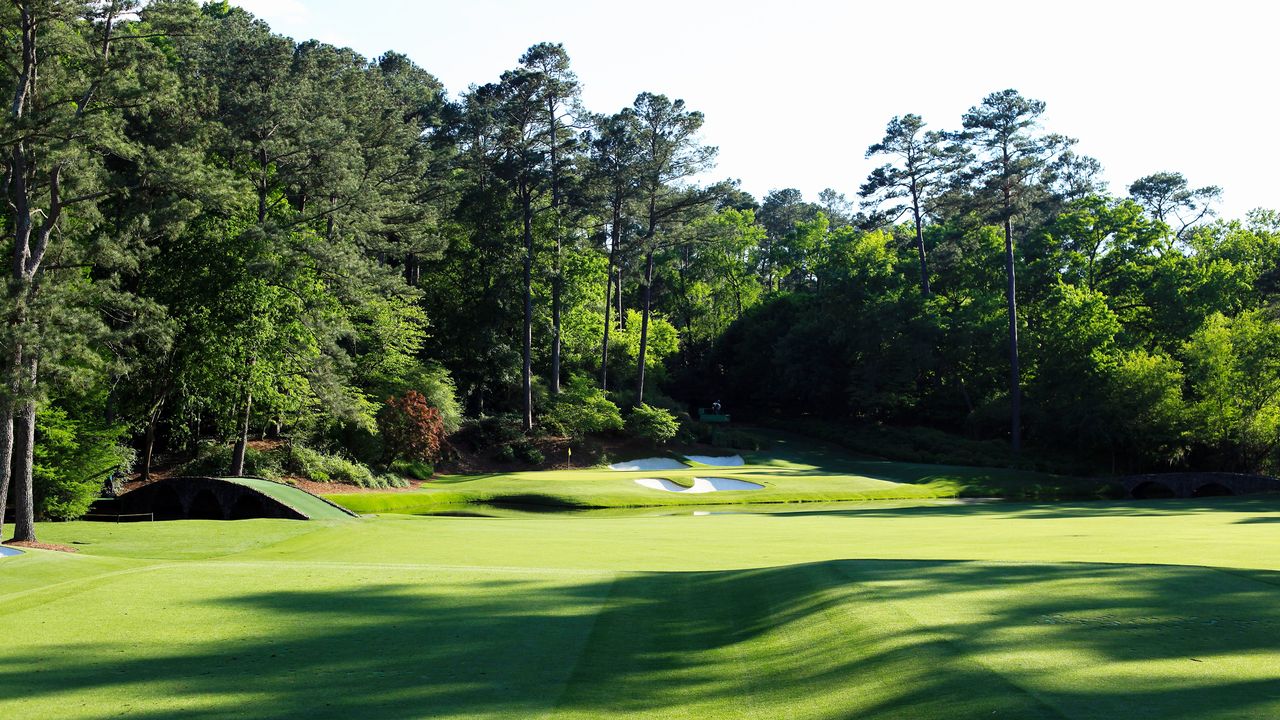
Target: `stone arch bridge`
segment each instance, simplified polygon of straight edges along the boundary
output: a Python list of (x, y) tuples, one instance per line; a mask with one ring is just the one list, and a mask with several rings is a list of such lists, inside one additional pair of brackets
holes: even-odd
[(1280, 492), (1280, 479), (1269, 476), (1232, 473), (1197, 472), (1181, 472), (1177, 473), (1163, 473), (1131, 476), (1120, 479), (1127, 497), (1140, 499), (1151, 498), (1187, 498), (1252, 494), (1274, 492)]
[(260, 478), (176, 477), (150, 483), (122, 495), (115, 502), (114, 512), (120, 515), (151, 514), (155, 520), (196, 519), (231, 520), (255, 518), (307, 519), (349, 519), (356, 514), (318, 496), (292, 486)]

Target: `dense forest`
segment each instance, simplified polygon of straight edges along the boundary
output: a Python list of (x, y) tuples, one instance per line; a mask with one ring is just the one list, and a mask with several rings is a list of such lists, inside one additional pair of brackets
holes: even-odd
[(815, 200), (787, 188), (756, 198), (713, 175), (716, 151), (701, 138), (702, 113), (659, 92), (640, 93), (631, 106), (599, 114), (583, 106), (568, 54), (559, 44), (534, 44), (499, 77), (450, 96), (432, 74), (394, 51), (372, 59), (316, 41), (294, 42), (226, 2), (19, 0), (0, 6), (4, 239), (10, 263), (0, 346), (0, 497), (13, 497), (18, 537), (34, 538), (33, 519), (79, 516), (112, 473), (149, 473), (156, 454), (185, 452), (223, 473), (254, 472), (249, 438), (288, 436), (311, 474), (376, 485), (436, 458), (452, 432), (505, 438), (504, 452), (534, 463), (542, 458), (526, 438), (626, 431), (656, 438), (698, 433), (696, 409), (718, 400), (738, 418), (893, 444), (895, 429), (983, 450), (984, 462), (1045, 463), (1078, 472), (1115, 473), (1186, 467), (1253, 472), (1280, 470), (1279, 213), (1261, 209), (1240, 220), (1215, 217), (1216, 187), (1195, 188), (1178, 172), (1157, 168), (1115, 195), (1100, 181), (1102, 165), (1039, 123), (1046, 105), (1007, 89), (982, 98), (950, 127), (887, 107), (885, 137), (863, 139), (879, 166), (859, 188), (825, 191)]

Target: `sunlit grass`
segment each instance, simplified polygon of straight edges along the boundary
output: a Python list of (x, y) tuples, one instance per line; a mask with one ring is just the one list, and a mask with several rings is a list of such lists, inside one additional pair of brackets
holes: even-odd
[(127, 525), (68, 523), (40, 527), (44, 540), (79, 544), (77, 556), (35, 551), (0, 563), (0, 713), (21, 718), (186, 717), (338, 718), (472, 717), (1123, 718), (1262, 718), (1280, 715), (1280, 560), (1274, 551), (1280, 498), (1147, 503), (855, 505), (846, 509), (704, 516), (431, 518), (391, 515), (348, 522), (188, 521)]
[[(765, 450), (746, 454), (747, 465), (731, 467), (692, 466), (684, 470), (617, 471), (601, 468), (443, 476), (413, 492), (372, 492), (329, 495), (329, 499), (360, 513), (422, 513), (439, 506), (472, 503), (530, 504), (582, 508), (611, 508), (700, 504), (711, 502), (730, 504), (979, 497), (1039, 498), (1098, 497), (1110, 490), (1106, 482), (1018, 470), (905, 463), (852, 457), (832, 446), (776, 434)], [(692, 495), (659, 491), (636, 485), (635, 478), (663, 478), (687, 487), (695, 476), (723, 477), (761, 484), (761, 490)]]

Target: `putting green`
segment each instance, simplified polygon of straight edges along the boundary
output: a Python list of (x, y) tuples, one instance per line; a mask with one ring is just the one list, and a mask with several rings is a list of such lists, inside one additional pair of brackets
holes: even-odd
[(34, 551), (0, 563), (0, 715), (27, 718), (180, 717), (707, 718), (1263, 718), (1280, 716), (1280, 498), (1135, 503), (858, 505), (837, 511), (656, 517), (368, 518), (347, 522), (199, 521), (122, 525), (67, 523), (39, 527), (46, 541), (80, 544), (76, 555)]
[[(518, 504), (581, 508), (612, 508), (689, 505), (710, 502), (733, 504), (848, 501), (961, 497), (1054, 498), (1070, 497), (1095, 498), (1114, 490), (1107, 482), (1009, 469), (921, 464), (849, 457), (842, 449), (784, 434), (760, 432), (769, 442), (765, 451), (747, 454), (742, 466), (714, 467), (695, 464), (684, 469), (620, 471), (605, 468), (444, 476), (413, 492), (369, 492), (327, 495), (329, 500), (359, 513), (423, 513), (442, 506), (476, 503)], [(719, 477), (762, 485), (759, 490), (706, 493), (674, 493), (636, 485), (636, 478), (667, 480), (688, 488), (696, 477)]]

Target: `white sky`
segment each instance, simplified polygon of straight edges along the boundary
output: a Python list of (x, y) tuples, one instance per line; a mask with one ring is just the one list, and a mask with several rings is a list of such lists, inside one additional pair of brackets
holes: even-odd
[(758, 198), (773, 188), (797, 187), (811, 200), (827, 186), (853, 197), (873, 164), (862, 157), (892, 116), (915, 111), (934, 128), (958, 128), (961, 114), (990, 92), (1010, 87), (1047, 103), (1045, 128), (1079, 138), (1078, 150), (1102, 161), (1113, 192), (1122, 194), (1133, 179), (1160, 170), (1182, 171), (1193, 186), (1215, 184), (1224, 188), (1223, 216), (1236, 217), (1255, 207), (1280, 208), (1280, 138), (1273, 134), (1280, 111), (1277, 52), (1280, 5), (1267, 1), (1085, 0), (1051, 3), (1034, 0), (838, 2), (834, 0), (648, 0), (624, 3), (595, 0), (237, 0), (283, 34), (349, 46), (371, 57), (393, 48), (440, 78), (451, 94), (495, 79), (531, 45), (543, 41), (563, 43), (584, 86), (584, 101), (594, 112), (615, 112), (644, 90), (681, 98), (708, 117), (702, 138), (721, 149), (716, 177), (733, 177)]

